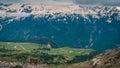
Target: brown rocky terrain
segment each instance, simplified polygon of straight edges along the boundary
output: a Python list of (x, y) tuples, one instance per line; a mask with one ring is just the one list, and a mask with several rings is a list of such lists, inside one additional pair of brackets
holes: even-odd
[(116, 49), (110, 50), (107, 50), (104, 52), (100, 54), (91, 60), (85, 61), (87, 62), (83, 62), (76, 64), (71, 65), (67, 68), (119, 68), (120, 66), (120, 48)]
[(48, 65), (44, 64), (38, 65), (26, 64), (22, 64), (18, 62), (12, 62), (0, 61), (0, 68), (48, 68)]

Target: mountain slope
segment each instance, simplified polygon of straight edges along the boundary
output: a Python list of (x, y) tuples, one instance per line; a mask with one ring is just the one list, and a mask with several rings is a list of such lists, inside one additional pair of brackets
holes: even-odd
[[(78, 64), (72, 65), (71, 68), (118, 68), (120, 67), (120, 61), (119, 63), (120, 59), (120, 48), (117, 49), (109, 50), (108, 50), (99, 55), (92, 59), (93, 60), (87, 61), (82, 63), (82, 62)], [(72, 67), (72, 66), (73, 66), (74, 67)], [(70, 67), (69, 66), (69, 68), (70, 68)]]
[(44, 4), (40, 3), (42, 4), (6, 4), (0, 4), (0, 41), (20, 41), (24, 42), (26, 41), (31, 42), (35, 42), (32, 40), (36, 40), (41, 43), (41, 39), (48, 41), (44, 43), (46, 43), (53, 42), (60, 47), (69, 46), (69, 47), (86, 48), (93, 48), (102, 51), (106, 49), (110, 49), (120, 47), (120, 22), (120, 12), (119, 7), (106, 7), (102, 6), (90, 7), (84, 7), (74, 4), (59, 4), (53, 5), (49, 4)]

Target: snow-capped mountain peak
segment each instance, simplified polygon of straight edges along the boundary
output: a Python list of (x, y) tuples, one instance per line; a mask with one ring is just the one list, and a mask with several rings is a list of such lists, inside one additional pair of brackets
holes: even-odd
[[(87, 18), (87, 15), (91, 15), (96, 18), (97, 18), (101, 17), (97, 15), (100, 14), (102, 16), (110, 16), (115, 13), (116, 13), (120, 14), (120, 7), (107, 7), (101, 6), (91, 7), (87, 7), (79, 6), (78, 4), (70, 3), (62, 3), (52, 4), (38, 3), (34, 3), (22, 4), (18, 3), (14, 4), (7, 5), (9, 4), (2, 4), (1, 2), (0, 9), (0, 17), (4, 19), (4, 18), (9, 17), (13, 17), (13, 21), (15, 19), (20, 19), (22, 17), (27, 17), (31, 15), (35, 15), (35, 17), (39, 16), (37, 17), (47, 14), (54, 15), (56, 13), (60, 13), (61, 15), (70, 14), (79, 14), (86, 18)], [(110, 22), (110, 18), (108, 21)]]
[[(3, 40), (12, 41), (28, 41), (32, 39), (34, 40), (39, 39), (47, 39), (52, 40), (61, 45), (68, 45), (74, 47), (91, 47), (96, 49), (99, 47), (101, 47), (100, 51), (101, 50), (103, 50), (107, 48), (112, 48), (117, 47), (116, 44), (120, 45), (119, 41), (120, 27), (119, 29), (120, 21), (120, 7), (110, 6), (91, 6), (93, 7), (86, 6), (82, 6), (77, 4), (71, 3), (46, 4), (44, 3), (31, 3), (23, 4), (19, 3), (13, 4), (2, 4), (1, 2), (0, 7), (0, 40), (5, 41)], [(110, 45), (108, 44), (113, 44), (108, 47), (103, 47), (106, 45)], [(111, 42), (111, 40), (113, 41), (115, 42)], [(104, 36), (104, 40), (103, 38)]]

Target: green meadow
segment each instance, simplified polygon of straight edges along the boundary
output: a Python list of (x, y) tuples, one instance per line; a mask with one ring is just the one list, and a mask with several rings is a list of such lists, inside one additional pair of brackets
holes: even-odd
[[(84, 58), (84, 56), (88, 56), (89, 57), (85, 57), (85, 60), (89, 59), (96, 54), (96, 51), (92, 49), (75, 48), (66, 47), (56, 48), (52, 48), (50, 44), (46, 44), (48, 45), (44, 44), (30, 43), (26, 43), (12, 42), (0, 42), (0, 60), (3, 61), (12, 61), (14, 62), (19, 61), (23, 61), (27, 62), (27, 59), (30, 57), (36, 57), (41, 59), (42, 61), (39, 63), (60, 63), (64, 62), (64, 63), (66, 62), (70, 63), (75, 60), (78, 61), (82, 61), (78, 59), (81, 58), (79, 57)], [(22, 58), (24, 60), (19, 60)]]

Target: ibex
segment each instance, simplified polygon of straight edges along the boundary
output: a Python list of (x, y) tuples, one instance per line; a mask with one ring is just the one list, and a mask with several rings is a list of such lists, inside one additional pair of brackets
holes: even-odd
[(39, 59), (37, 58), (29, 58), (29, 63), (32, 64), (36, 65), (36, 67), (39, 61)]

